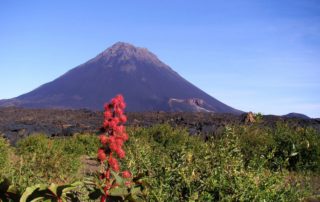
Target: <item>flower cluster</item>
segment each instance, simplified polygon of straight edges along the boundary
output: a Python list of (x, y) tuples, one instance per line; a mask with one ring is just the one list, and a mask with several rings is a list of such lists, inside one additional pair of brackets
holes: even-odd
[[(105, 179), (106, 181), (105, 191), (107, 196), (108, 190), (112, 188), (111, 183), (110, 174), (111, 170), (118, 173), (120, 171), (120, 167), (117, 158), (121, 159), (125, 157), (125, 152), (123, 148), (123, 144), (128, 140), (128, 135), (123, 124), (127, 121), (127, 117), (124, 114), (124, 109), (126, 106), (124, 99), (122, 95), (118, 95), (110, 101), (110, 103), (105, 104), (104, 109), (104, 119), (103, 126), (105, 133), (100, 135), (99, 138), (102, 145), (98, 150), (97, 156), (102, 165), (106, 165), (104, 170), (99, 179)], [(128, 171), (122, 171), (122, 178), (130, 178), (132, 174)]]

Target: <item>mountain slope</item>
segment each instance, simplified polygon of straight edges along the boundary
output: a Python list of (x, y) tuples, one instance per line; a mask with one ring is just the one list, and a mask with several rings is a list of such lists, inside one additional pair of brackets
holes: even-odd
[[(183, 78), (169, 67), (158, 59), (155, 55), (144, 48), (139, 48), (127, 43), (118, 42), (106, 50), (87, 62), (75, 68), (53, 81), (45, 84), (30, 92), (12, 99), (0, 101), (0, 106), (18, 106), (32, 108), (86, 108), (96, 110), (102, 109), (103, 104), (112, 97), (119, 93), (123, 94), (128, 105), (127, 110), (130, 111), (197, 111), (198, 108), (203, 108), (207, 111), (227, 113), (241, 113), (241, 111), (232, 108), (210, 96)], [(183, 101), (172, 104), (172, 100), (181, 100)], [(179, 103), (183, 104), (182, 110), (180, 110)], [(190, 102), (190, 100), (199, 100), (196, 102)]]
[(299, 113), (291, 112), (293, 113), (289, 113), (285, 115), (283, 115), (283, 117), (290, 118), (298, 118), (305, 119), (309, 119), (311, 118), (306, 115)]

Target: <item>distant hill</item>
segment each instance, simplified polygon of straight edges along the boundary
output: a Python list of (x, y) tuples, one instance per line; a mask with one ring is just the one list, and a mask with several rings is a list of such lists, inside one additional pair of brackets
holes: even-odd
[(290, 118), (300, 118), (305, 119), (309, 119), (311, 118), (305, 115), (300, 113), (288, 113), (290, 114), (283, 115), (283, 117)]
[(127, 103), (127, 111), (206, 111), (211, 112), (240, 114), (242, 112), (227, 105), (210, 96), (183, 78), (168, 66), (162, 62), (152, 53), (144, 48), (139, 48), (127, 43), (118, 42), (98, 55), (94, 58), (72, 69), (63, 75), (51, 82), (45, 84), (30, 92), (14, 98), (0, 101), (0, 106), (14, 106), (30, 108), (85, 108), (95, 110), (103, 110), (103, 104), (119, 93), (123, 94)]

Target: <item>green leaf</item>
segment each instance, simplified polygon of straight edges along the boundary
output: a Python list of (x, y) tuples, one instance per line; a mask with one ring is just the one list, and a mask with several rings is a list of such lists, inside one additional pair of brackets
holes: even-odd
[(75, 183), (67, 185), (64, 185), (57, 187), (57, 196), (62, 196), (62, 195), (64, 196), (71, 191), (76, 189), (81, 185), (83, 184), (80, 182), (75, 182)]
[(13, 185), (10, 185), (7, 191), (7, 192), (17, 194), (18, 192), (17, 188)]
[(124, 179), (121, 177), (115, 172), (111, 170), (111, 173), (116, 180), (116, 183), (120, 186), (124, 186)]
[(21, 202), (27, 202), (28, 197), (36, 190), (39, 189), (39, 185), (33, 185), (35, 186), (28, 187), (22, 195), (20, 201)]
[(117, 188), (113, 188), (109, 190), (109, 195), (113, 196), (124, 197), (128, 195), (129, 195), (129, 192), (128, 188), (115, 187)]
[(48, 188), (48, 191), (49, 189), (52, 193), (53, 194), (56, 196), (58, 196), (58, 195), (57, 191), (58, 187), (56, 184), (52, 183)]
[(141, 187), (139, 186), (135, 186), (137, 187), (134, 187), (130, 189), (130, 193), (133, 195), (141, 195), (142, 193)]
[(48, 187), (45, 185), (38, 184), (27, 188), (25, 192), (22, 195), (20, 199), (20, 202), (38, 201), (40, 200), (40, 198), (45, 201), (47, 200), (47, 198), (52, 194), (48, 191)]
[[(41, 201), (41, 202), (45, 200), (43, 196), (39, 197), (38, 197), (30, 201), (32, 202), (36, 202)], [(19, 201), (21, 202), (21, 200)]]

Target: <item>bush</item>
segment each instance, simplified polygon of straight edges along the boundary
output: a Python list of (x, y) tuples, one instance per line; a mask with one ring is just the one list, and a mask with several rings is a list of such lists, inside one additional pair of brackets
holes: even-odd
[(214, 139), (204, 142), (197, 137), (191, 137), (184, 129), (175, 129), (167, 125), (160, 125), (147, 129), (136, 129), (131, 132), (127, 150), (129, 160), (125, 162), (130, 169), (137, 173), (148, 173), (149, 175), (146, 180), (152, 188), (149, 198), (150, 201), (221, 201), (219, 200), (234, 201), (242, 200), (251, 201), (258, 201), (262, 200), (273, 201), (295, 201), (302, 197), (303, 193), (296, 184), (291, 184), (286, 182), (286, 177), (288, 173), (271, 171), (260, 164), (253, 168), (247, 167), (245, 163), (246, 158), (244, 154), (243, 156), (240, 137), (233, 128), (227, 128), (224, 135), (218, 139)]
[[(19, 141), (17, 145), (17, 153), (19, 157), (18, 162), (15, 163), (14, 172), (12, 176), (14, 183), (19, 185), (21, 189), (23, 189), (33, 184), (50, 183), (69, 183), (80, 178), (77, 176), (80, 165), (79, 155), (74, 153), (67, 153), (65, 148), (67, 144), (61, 144), (62, 140), (56, 139), (51, 139), (41, 134), (37, 135), (32, 135)], [(68, 142), (71, 143), (70, 139)]]
[(241, 149), (244, 156), (245, 165), (255, 167), (258, 165), (265, 164), (269, 169), (278, 170), (287, 169), (293, 171), (303, 170), (320, 171), (320, 134), (311, 128), (293, 128), (284, 123), (279, 123), (273, 128), (262, 127), (258, 125), (244, 126), (238, 127), (236, 133), (239, 134), (241, 145)]
[(0, 135), (0, 180), (2, 176), (5, 172), (5, 171), (7, 168), (9, 164), (9, 151), (10, 153), (9, 149), (9, 145), (7, 141), (2, 137)]
[(68, 154), (72, 154), (81, 157), (79, 156), (85, 155), (92, 156), (96, 156), (97, 148), (99, 145), (99, 141), (96, 135), (88, 134), (78, 134), (71, 137), (59, 138), (55, 140), (56, 144), (60, 144), (63, 149), (64, 152)]
[(285, 167), (290, 170), (305, 170), (320, 171), (320, 134), (313, 129), (309, 128), (296, 128), (294, 129), (284, 124), (278, 124), (276, 128), (273, 132), (273, 136), (276, 144), (274, 150), (274, 158), (280, 161), (284, 162)]

